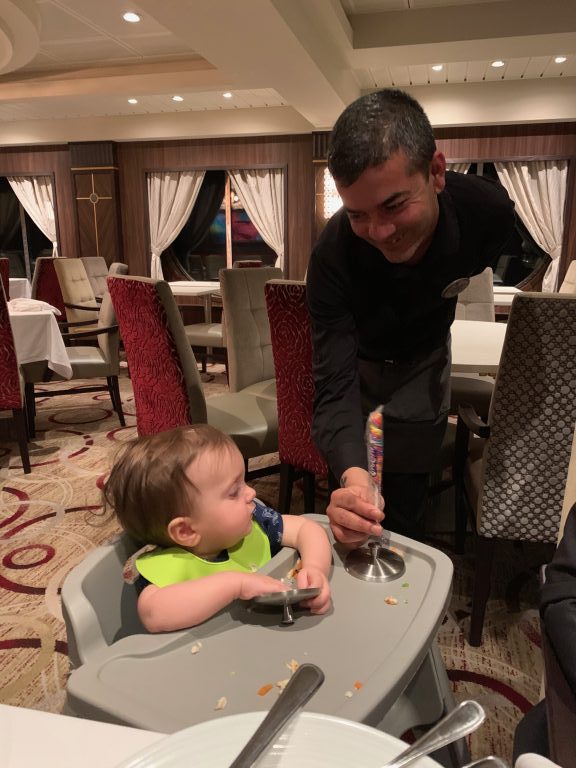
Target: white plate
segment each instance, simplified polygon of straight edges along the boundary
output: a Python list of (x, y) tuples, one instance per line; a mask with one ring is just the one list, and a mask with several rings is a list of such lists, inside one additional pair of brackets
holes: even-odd
[[(258, 768), (378, 768), (404, 750), (407, 745), (398, 739), (368, 726), (328, 715), (304, 712), (298, 715), (258, 761)], [(117, 768), (227, 768), (243, 747), (267, 712), (253, 712), (229, 716), (192, 726), (165, 738), (120, 764)], [(438, 763), (427, 757), (412, 763), (414, 768), (440, 768)]]

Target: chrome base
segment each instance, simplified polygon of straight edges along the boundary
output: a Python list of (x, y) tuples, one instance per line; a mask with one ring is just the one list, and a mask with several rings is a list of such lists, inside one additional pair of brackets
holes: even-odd
[(405, 571), (405, 562), (402, 556), (395, 552), (382, 546), (379, 541), (371, 541), (366, 548), (361, 548), (351, 551), (345, 559), (345, 568), (348, 573), (359, 579), (372, 582), (382, 582), (394, 580), (402, 576)]

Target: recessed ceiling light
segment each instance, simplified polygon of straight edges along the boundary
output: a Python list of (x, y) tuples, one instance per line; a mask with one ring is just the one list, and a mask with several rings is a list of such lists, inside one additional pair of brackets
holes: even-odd
[(496, 60), (491, 63), (491, 66), (495, 68), (499, 68), (505, 66), (505, 62), (501, 60)]
[(223, 97), (228, 99), (232, 98), (232, 93), (230, 92), (225, 92), (221, 95), (223, 95)]
[(127, 12), (123, 14), (123, 18), (126, 22), (135, 23), (140, 22), (141, 18), (137, 13), (133, 12)]
[(176, 95), (175, 94), (172, 98), (172, 100), (177, 102), (181, 102), (184, 100), (182, 96)]
[(437, 65), (432, 65), (432, 70), (439, 72), (443, 70), (443, 64), (435, 64)]
[(129, 98), (128, 101), (128, 103), (133, 104), (137, 104), (138, 102), (139, 101), (135, 98)]
[(557, 56), (556, 58), (555, 56), (554, 62), (558, 64), (564, 63), (567, 59), (567, 57), (565, 56)]

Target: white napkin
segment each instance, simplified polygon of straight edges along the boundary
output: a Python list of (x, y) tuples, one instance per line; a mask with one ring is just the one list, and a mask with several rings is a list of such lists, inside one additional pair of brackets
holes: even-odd
[(61, 315), (61, 312), (54, 306), (46, 302), (29, 298), (20, 297), (12, 299), (8, 303), (10, 310), (15, 313), (22, 313), (43, 310), (48, 310), (57, 315)]

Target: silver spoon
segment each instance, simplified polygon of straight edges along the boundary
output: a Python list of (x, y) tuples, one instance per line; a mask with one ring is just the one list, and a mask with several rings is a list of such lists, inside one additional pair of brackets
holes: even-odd
[(312, 696), (324, 681), (324, 674), (320, 668), (312, 664), (302, 664), (296, 671), (277, 700), (273, 705), (266, 716), (240, 753), (232, 763), (230, 768), (248, 768), (252, 766), (276, 735), (285, 725)]
[(508, 768), (508, 765), (504, 761), (499, 758), (493, 756), (489, 756), (474, 761), (465, 765), (461, 768)]
[[(437, 723), (425, 734), (393, 760), (385, 764), (380, 768), (400, 768), (419, 758), (445, 746), (465, 736), (479, 727), (486, 717), (484, 710), (477, 702), (470, 700), (461, 703)], [(497, 764), (491, 768), (500, 768)]]

